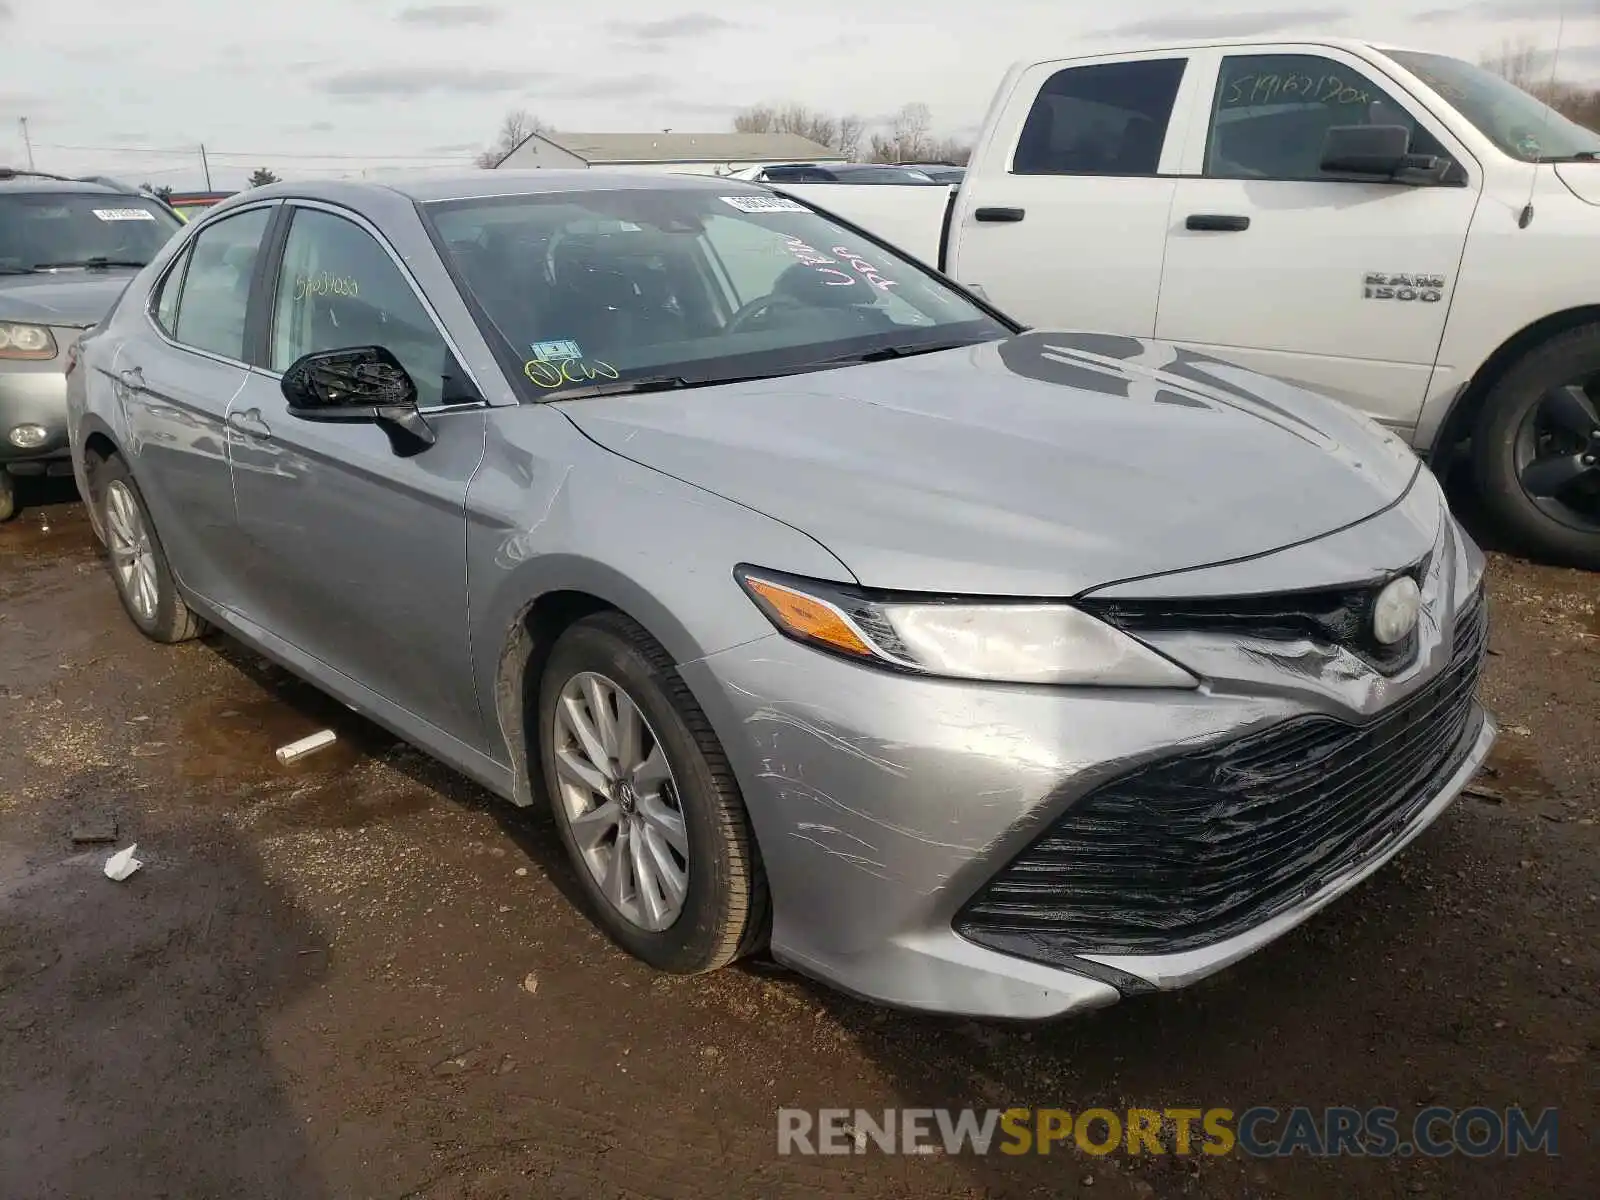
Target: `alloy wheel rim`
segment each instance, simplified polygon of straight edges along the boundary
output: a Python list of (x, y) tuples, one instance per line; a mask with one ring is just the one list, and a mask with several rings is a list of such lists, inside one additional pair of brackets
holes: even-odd
[(1595, 400), (1600, 391), (1600, 373), (1549, 388), (1529, 411), (1518, 430), (1513, 449), (1516, 476), (1525, 494), (1544, 514), (1565, 525), (1587, 532), (1600, 532), (1600, 404)]
[(627, 921), (644, 930), (658, 932), (671, 926), (681, 913), (688, 893), (689, 847), (681, 802), (671, 767), (648, 719), (620, 684), (597, 672), (575, 674), (561, 689), (554, 713), (552, 734), (560, 807), (581, 858), (608, 903)]
[(153, 543), (139, 506), (130, 488), (122, 480), (114, 480), (107, 486), (105, 507), (109, 549), (115, 578), (123, 595), (141, 620), (154, 621), (159, 601)]

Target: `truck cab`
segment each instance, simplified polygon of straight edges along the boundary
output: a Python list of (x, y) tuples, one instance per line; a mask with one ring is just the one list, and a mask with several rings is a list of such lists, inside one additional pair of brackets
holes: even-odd
[(1402, 435), (1439, 470), (1464, 453), (1491, 515), (1523, 550), (1600, 569), (1600, 276), (1593, 270), (1600, 223), (1600, 139), (1486, 70), (1449, 57), (1340, 39), (1278, 41), (1227, 40), (1016, 64), (997, 91), (965, 177), (941, 217), (916, 189), (870, 189), (870, 197), (806, 184), (785, 189), (914, 252), (1029, 325), (1152, 336), (1291, 381), (1345, 402)]

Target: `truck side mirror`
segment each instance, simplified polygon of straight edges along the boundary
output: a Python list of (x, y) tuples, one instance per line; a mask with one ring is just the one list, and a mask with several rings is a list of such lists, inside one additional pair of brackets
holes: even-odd
[(1411, 132), (1403, 125), (1330, 126), (1326, 131), (1319, 169), (1328, 173), (1395, 177), (1407, 164)]

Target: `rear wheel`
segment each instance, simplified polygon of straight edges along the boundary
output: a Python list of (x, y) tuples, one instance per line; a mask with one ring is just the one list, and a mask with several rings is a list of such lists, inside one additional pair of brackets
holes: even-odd
[(1489, 513), (1518, 547), (1548, 560), (1600, 571), (1600, 324), (1563, 333), (1533, 350), (1511, 368), (1489, 394), (1473, 438), (1474, 472)]
[(538, 711), (541, 768), (556, 822), (595, 921), (623, 948), (658, 969), (683, 975), (717, 969), (755, 948), (766, 934), (767, 887), (737, 785), (712, 728), (661, 646), (631, 618), (607, 611), (571, 625), (553, 647), (541, 681)]
[(183, 601), (141, 495), (124, 461), (114, 456), (104, 461), (96, 472), (95, 487), (112, 577), (124, 608), (132, 621), (148, 638), (165, 644), (190, 640), (204, 632), (204, 623)]

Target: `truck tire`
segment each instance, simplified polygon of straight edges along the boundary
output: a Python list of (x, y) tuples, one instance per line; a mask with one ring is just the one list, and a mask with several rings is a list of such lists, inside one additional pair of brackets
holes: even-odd
[(1600, 571), (1600, 323), (1563, 332), (1533, 349), (1513, 365), (1489, 392), (1472, 437), (1474, 475), (1487, 513), (1517, 550), (1550, 562)]
[(16, 495), (14, 478), (6, 468), (0, 466), (0, 522), (8, 521), (16, 514)]

